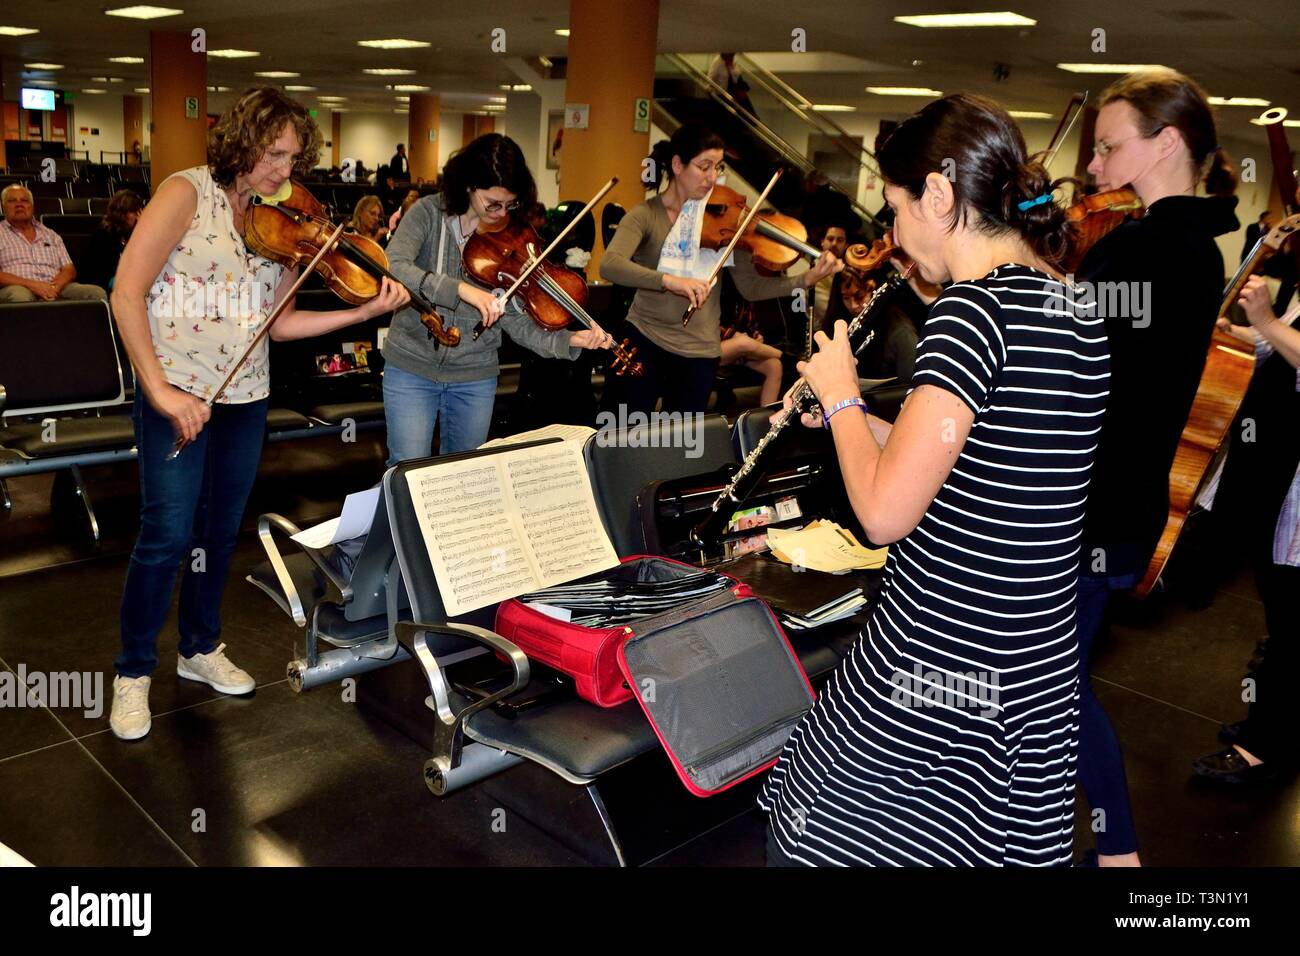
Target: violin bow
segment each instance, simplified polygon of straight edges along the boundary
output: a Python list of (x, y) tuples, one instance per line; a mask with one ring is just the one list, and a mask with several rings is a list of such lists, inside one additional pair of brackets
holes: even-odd
[[(541, 262), (547, 258), (567, 235), (582, 219), (619, 181), (617, 177), (612, 177), (607, 182), (570, 221), (551, 242), (540, 255), (536, 256), (520, 274), (509, 288), (499, 296), (503, 301), (507, 301), (528, 278)], [(479, 321), (473, 331), (473, 339), (477, 340), (486, 327)]]
[[(281, 315), (285, 308), (320, 261), (334, 245), (345, 229), (346, 222), (337, 226), (306, 267), (302, 269), (289, 290), (264, 323), (252, 341), (247, 347), (220, 386), (205, 402), (211, 409), (224, 392)], [(175, 446), (165, 460), (175, 460), (189, 443), (183, 435), (177, 438)]]
[[(784, 169), (778, 168), (735, 232), (732, 239), (716, 263), (709, 277), (707, 289), (711, 291), (721, 270), (732, 254), (736, 246), (763, 204), (772, 189), (783, 173)], [(683, 316), (682, 325), (686, 326), (698, 308), (693, 305), (688, 308)]]
[(1055, 160), (1061, 146), (1069, 134), (1075, 123), (1083, 111), (1088, 99), (1088, 90), (1073, 95), (1066, 108), (1046, 150), (1043, 164), (1045, 168), (1049, 168)]

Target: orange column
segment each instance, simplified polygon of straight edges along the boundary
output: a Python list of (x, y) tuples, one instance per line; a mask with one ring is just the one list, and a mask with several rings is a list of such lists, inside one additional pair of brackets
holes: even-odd
[[(152, 111), (151, 170), (152, 187), (156, 189), (167, 177), (177, 171), (206, 163), (207, 113), (206, 54), (192, 51), (192, 38), (189, 32), (158, 32), (150, 31), (150, 82)], [(196, 98), (197, 104), (196, 116), (187, 117), (186, 98)]]
[[(598, 225), (603, 204), (613, 200), (629, 210), (646, 196), (641, 178), (642, 164), (650, 149), (649, 132), (634, 132), (635, 99), (653, 97), (659, 0), (641, 0), (634, 4), (620, 4), (618, 16), (610, 16), (609, 4), (601, 0), (571, 0), (565, 103), (589, 105), (589, 125), (587, 129), (565, 128), (560, 165), (560, 199), (587, 201), (612, 176), (619, 177), (619, 183), (593, 211)], [(587, 273), (596, 276), (603, 247), (598, 238)]]
[(127, 155), (126, 162), (135, 162), (131, 154), (133, 145), (137, 141), (143, 146), (144, 137), (143, 124), (143, 101), (141, 96), (135, 95), (123, 95), (123, 148)]
[(342, 124), (342, 114), (334, 110), (331, 114), (331, 131), (332, 151), (331, 166), (337, 167), (341, 167), (341, 146)]
[(438, 162), (439, 144), (437, 139), (440, 129), (440, 96), (435, 94), (412, 93), (409, 102), (408, 143), (408, 167), (410, 180), (413, 184), (422, 178), (427, 182), (435, 181), (439, 174)]

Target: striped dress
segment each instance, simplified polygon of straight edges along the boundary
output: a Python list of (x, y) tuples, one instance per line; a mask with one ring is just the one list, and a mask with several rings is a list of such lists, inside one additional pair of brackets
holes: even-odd
[(1089, 475), (1108, 391), (1109, 355), (1102, 321), (1074, 307), (1060, 285), (1029, 267), (1005, 264), (979, 280), (954, 284), (933, 305), (920, 346), (913, 386), (932, 385), (955, 394), (974, 411), (974, 423), (954, 468), (914, 531), (891, 548), (879, 603), (863, 633), (793, 735), (759, 796), (781, 851), (803, 865), (1067, 865), (1071, 860), (1074, 776), (1078, 727), (1075, 604), (1081, 533)]

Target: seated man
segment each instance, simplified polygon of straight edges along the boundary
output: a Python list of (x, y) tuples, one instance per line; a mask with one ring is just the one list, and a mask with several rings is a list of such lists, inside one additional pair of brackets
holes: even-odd
[(21, 185), (10, 185), (0, 195), (5, 219), (0, 225), (0, 302), (28, 302), (60, 299), (107, 299), (106, 292), (98, 286), (74, 283), (76, 272), (61, 237), (52, 230), (36, 222), (33, 216), (33, 201), (31, 192)]

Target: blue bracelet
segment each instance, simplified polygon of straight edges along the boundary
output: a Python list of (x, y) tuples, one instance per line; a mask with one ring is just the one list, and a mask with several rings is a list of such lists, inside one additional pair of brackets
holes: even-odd
[(867, 413), (867, 406), (865, 401), (860, 397), (855, 397), (848, 398), (836, 403), (827, 411), (823, 412), (824, 423), (828, 428), (830, 425), (830, 419), (838, 412), (846, 408), (854, 406), (860, 406), (865, 414)]

